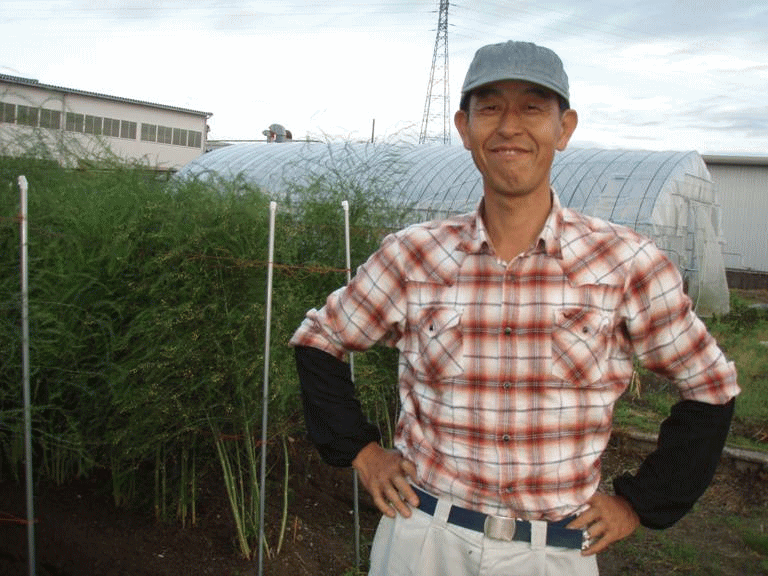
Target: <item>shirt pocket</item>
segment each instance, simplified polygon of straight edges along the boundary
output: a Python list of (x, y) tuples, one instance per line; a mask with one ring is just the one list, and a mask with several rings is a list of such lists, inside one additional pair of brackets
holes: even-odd
[(551, 344), (553, 376), (571, 386), (600, 386), (602, 382), (603, 369), (608, 357), (609, 339), (607, 334), (611, 318), (595, 310), (587, 308), (563, 308), (556, 311)]
[(442, 305), (429, 305), (421, 308), (418, 313), (416, 328), (418, 336), (418, 353), (414, 363), (416, 370), (428, 379), (436, 380), (455, 377), (463, 374), (463, 339), (460, 320), (461, 320), (462, 310), (455, 307)]

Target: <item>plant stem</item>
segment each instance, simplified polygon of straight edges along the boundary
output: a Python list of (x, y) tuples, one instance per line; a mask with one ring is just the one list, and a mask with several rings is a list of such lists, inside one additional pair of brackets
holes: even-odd
[(276, 554), (280, 553), (285, 535), (288, 517), (288, 491), (289, 469), (289, 456), (286, 436), (283, 434), (282, 439), (284, 459), (284, 473), (283, 496), (283, 503), (280, 533), (276, 550)]

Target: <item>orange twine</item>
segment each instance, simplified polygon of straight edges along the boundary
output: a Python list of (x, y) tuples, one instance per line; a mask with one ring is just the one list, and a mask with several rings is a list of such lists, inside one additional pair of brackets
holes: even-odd
[[(0, 523), (8, 523), (26, 525), (29, 523), (26, 519), (19, 518), (5, 512), (0, 512)], [(38, 522), (35, 518), (34, 523)]]

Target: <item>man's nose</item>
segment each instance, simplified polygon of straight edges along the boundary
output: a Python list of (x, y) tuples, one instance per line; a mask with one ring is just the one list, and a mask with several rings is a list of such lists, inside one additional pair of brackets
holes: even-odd
[(497, 131), (504, 136), (511, 136), (520, 133), (522, 124), (521, 113), (513, 107), (508, 107), (500, 116)]

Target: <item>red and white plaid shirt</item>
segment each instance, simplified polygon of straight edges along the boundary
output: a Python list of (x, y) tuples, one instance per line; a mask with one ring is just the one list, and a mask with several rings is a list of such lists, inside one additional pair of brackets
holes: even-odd
[(381, 340), (400, 349), (399, 388), (401, 407), (396, 434), (396, 447), (417, 466), (416, 483), (433, 493), (447, 495), (460, 505), (491, 514), (523, 518), (557, 520), (582, 510), (600, 481), (600, 458), (610, 437), (614, 404), (627, 387), (633, 372), (633, 354), (647, 367), (675, 380), (682, 398), (723, 405), (739, 392), (735, 370), (692, 310), (677, 269), (651, 241), (628, 229), (563, 208), (553, 193), (553, 208), (534, 246), (508, 263), (500, 261), (492, 252), (479, 212), (413, 226), (387, 237), (347, 286), (331, 294), (322, 310), (311, 310), (290, 343), (318, 348), (342, 359), (346, 351), (367, 349)]

